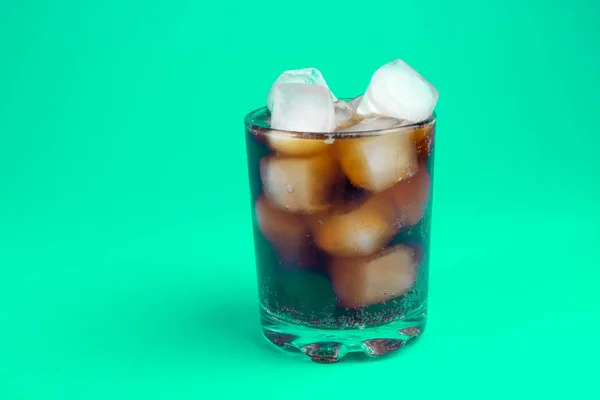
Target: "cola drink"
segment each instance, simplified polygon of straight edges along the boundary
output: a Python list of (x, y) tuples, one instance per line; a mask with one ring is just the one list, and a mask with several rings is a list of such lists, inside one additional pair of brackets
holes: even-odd
[(432, 192), (434, 161), (435, 113), (419, 123), (404, 123), (395, 127), (362, 131), (360, 121), (353, 121), (354, 126), (334, 133), (296, 132), (270, 129), (270, 111), (265, 107), (252, 112), (245, 119), (249, 176), (261, 318), (265, 337), (283, 349), (299, 350), (318, 362), (336, 362), (349, 352), (362, 352), (371, 356), (379, 356), (399, 348), (422, 333), (426, 322)]

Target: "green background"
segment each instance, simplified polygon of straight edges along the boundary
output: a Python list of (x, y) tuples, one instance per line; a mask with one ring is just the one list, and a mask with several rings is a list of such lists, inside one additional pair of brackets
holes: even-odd
[[(264, 398), (519, 398), (593, 398), (598, 395), (597, 362), (600, 352), (600, 254), (598, 91), (600, 87), (598, 56), (600, 6), (593, 0), (440, 1), (298, 2), (233, 0), (216, 2), (131, 0), (91, 1), (0, 0), (0, 399), (187, 399), (245, 397), (258, 393)], [(394, 357), (378, 361), (317, 365), (279, 352), (260, 339), (243, 124), (244, 113), (264, 104), (269, 85), (283, 70), (314, 66), (320, 69), (339, 98), (363, 92), (375, 68), (395, 58), (404, 58), (439, 89), (429, 329), (418, 343)]]

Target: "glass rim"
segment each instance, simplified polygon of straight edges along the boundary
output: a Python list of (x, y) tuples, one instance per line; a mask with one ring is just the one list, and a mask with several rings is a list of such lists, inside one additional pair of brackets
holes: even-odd
[[(267, 110), (266, 105), (249, 112), (244, 118), (244, 122), (246, 127), (251, 129), (255, 133), (275, 133), (295, 137), (322, 139), (338, 138), (362, 136), (374, 136), (388, 134), (396, 134), (405, 132), (426, 126), (435, 125), (437, 113), (433, 111), (430, 117), (424, 120), (390, 128), (364, 131), (338, 132), (334, 131), (330, 132), (308, 132), (274, 129), (266, 126), (262, 126), (254, 121), (253, 117), (257, 115), (264, 115)], [(343, 98), (339, 100), (350, 100), (353, 98)]]

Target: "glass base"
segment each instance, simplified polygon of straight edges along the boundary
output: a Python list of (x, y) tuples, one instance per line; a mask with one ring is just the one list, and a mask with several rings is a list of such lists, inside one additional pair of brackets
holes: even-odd
[(261, 307), (261, 316), (264, 336), (272, 343), (284, 350), (304, 354), (316, 363), (334, 363), (340, 360), (349, 353), (361, 353), (371, 357), (380, 357), (396, 351), (405, 345), (409, 340), (418, 338), (423, 332), (426, 324), (426, 316), (424, 308), (389, 324), (361, 329), (321, 329), (303, 325), (293, 324), (282, 320)]

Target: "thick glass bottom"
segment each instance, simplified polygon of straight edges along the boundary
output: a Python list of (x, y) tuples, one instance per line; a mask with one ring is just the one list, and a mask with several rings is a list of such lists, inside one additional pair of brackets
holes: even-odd
[(403, 347), (408, 341), (418, 338), (423, 332), (426, 324), (426, 306), (424, 305), (409, 314), (393, 322), (387, 324), (359, 329), (321, 329), (309, 326), (290, 323), (279, 318), (261, 307), (261, 316), (264, 336), (272, 343), (284, 350), (304, 354), (309, 357), (312, 361), (320, 363), (333, 363), (340, 360), (349, 353), (361, 353), (371, 357), (380, 357), (396, 351)]

